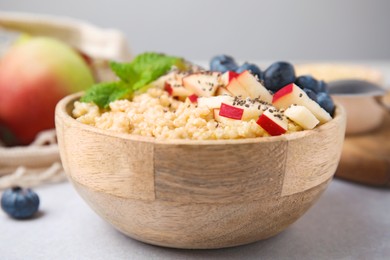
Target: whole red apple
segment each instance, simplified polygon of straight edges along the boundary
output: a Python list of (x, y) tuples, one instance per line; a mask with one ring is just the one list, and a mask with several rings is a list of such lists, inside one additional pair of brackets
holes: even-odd
[[(1, 138), (6, 144), (19, 145), (26, 145), (33, 141), (37, 134), (42, 130), (54, 128), (54, 112), (57, 102), (63, 97), (71, 93), (87, 89), (94, 83), (92, 73), (84, 60), (73, 48), (62, 42), (51, 38), (41, 37), (37, 37), (17, 45), (11, 48), (0, 61), (0, 122), (7, 131), (0, 131)], [(8, 136), (12, 135), (13, 143), (11, 143)], [(3, 132), (7, 132), (5, 137)]]

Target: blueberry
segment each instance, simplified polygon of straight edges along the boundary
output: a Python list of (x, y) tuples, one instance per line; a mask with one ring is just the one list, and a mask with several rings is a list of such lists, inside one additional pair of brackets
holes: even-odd
[(235, 61), (231, 56), (225, 55), (220, 55), (213, 57), (210, 62), (210, 70), (213, 71), (218, 71), (223, 73), (227, 71), (235, 71), (238, 67), (237, 63)]
[(317, 94), (313, 91), (311, 89), (305, 88), (302, 90), (308, 95), (310, 99), (315, 100), (313, 101), (317, 102)]
[(309, 89), (317, 93), (321, 92), (319, 87), (319, 83), (316, 79), (311, 76), (307, 75), (303, 75), (305, 76), (300, 76), (295, 80), (295, 84), (299, 86), (300, 88), (305, 89)]
[(19, 187), (14, 187), (4, 191), (1, 200), (1, 207), (7, 214), (13, 218), (18, 219), (23, 219), (30, 218), (38, 210), (39, 206), (39, 197), (35, 192), (30, 189), (23, 189)]
[(329, 93), (328, 92), (328, 87), (326, 83), (327, 82), (325, 82), (321, 80), (321, 81), (318, 82), (318, 89), (319, 89), (318, 93), (321, 92)]
[(295, 80), (295, 73), (294, 68), (290, 63), (284, 62), (275, 62), (265, 70), (264, 75), (264, 79), (265, 87), (269, 90), (275, 92), (287, 85), (294, 82)]
[(246, 70), (250, 71), (250, 72), (258, 77), (258, 79), (262, 80), (263, 78), (263, 73), (257, 65), (250, 63), (245, 62), (244, 64), (243, 64), (235, 70), (235, 72), (240, 73)]
[(317, 101), (320, 106), (324, 109), (331, 115), (333, 115), (334, 110), (335, 106), (332, 99), (329, 94), (328, 94), (324, 92), (321, 92), (317, 94)]

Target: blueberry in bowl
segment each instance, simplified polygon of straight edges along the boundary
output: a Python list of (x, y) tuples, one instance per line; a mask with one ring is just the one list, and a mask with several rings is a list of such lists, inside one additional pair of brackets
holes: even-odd
[(237, 73), (241, 73), (247, 70), (251, 72), (252, 74), (256, 75), (259, 80), (263, 80), (264, 79), (264, 75), (260, 68), (256, 65), (252, 63), (245, 62), (234, 71)]
[(285, 86), (292, 83), (296, 80), (294, 67), (291, 63), (280, 61), (282, 62), (276, 62), (269, 66), (264, 72), (264, 83), (267, 89), (271, 90), (271, 91), (275, 92), (279, 90)]
[(238, 67), (238, 66), (235, 60), (231, 56), (225, 55), (220, 55), (213, 57), (210, 61), (210, 70), (213, 71), (218, 71), (223, 73), (227, 71), (235, 71)]

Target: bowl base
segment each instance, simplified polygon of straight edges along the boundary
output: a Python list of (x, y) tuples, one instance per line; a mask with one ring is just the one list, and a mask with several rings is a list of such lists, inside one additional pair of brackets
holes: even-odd
[(95, 212), (122, 233), (132, 238), (148, 244), (166, 247), (186, 249), (213, 249), (231, 247), (247, 244), (275, 236), (284, 230), (306, 212), (317, 200), (328, 185), (331, 179), (329, 179), (323, 183), (305, 191), (291, 195), (272, 199), (249, 201), (245, 203), (206, 204), (183, 204), (179, 205), (176, 203), (156, 200), (151, 202), (125, 199), (94, 190), (76, 182), (72, 181), (77, 191), (87, 202)]

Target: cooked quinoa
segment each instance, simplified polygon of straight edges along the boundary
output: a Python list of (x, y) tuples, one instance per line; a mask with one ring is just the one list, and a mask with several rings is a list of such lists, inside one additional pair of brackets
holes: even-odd
[[(84, 103), (76, 101), (74, 105), (73, 114), (77, 121), (102, 129), (123, 133), (154, 137), (158, 139), (189, 139), (202, 140), (225, 139), (236, 139), (269, 136), (267, 132), (257, 124), (255, 120), (245, 121), (239, 120), (233, 125), (225, 125), (214, 120), (213, 110), (206, 107), (199, 107), (187, 100), (183, 102), (171, 97), (166, 91), (158, 88), (150, 88), (146, 93), (135, 96), (132, 101), (126, 100), (119, 100), (110, 103), (109, 109), (103, 110), (93, 103)], [(302, 131), (301, 127), (289, 120), (287, 133)]]

